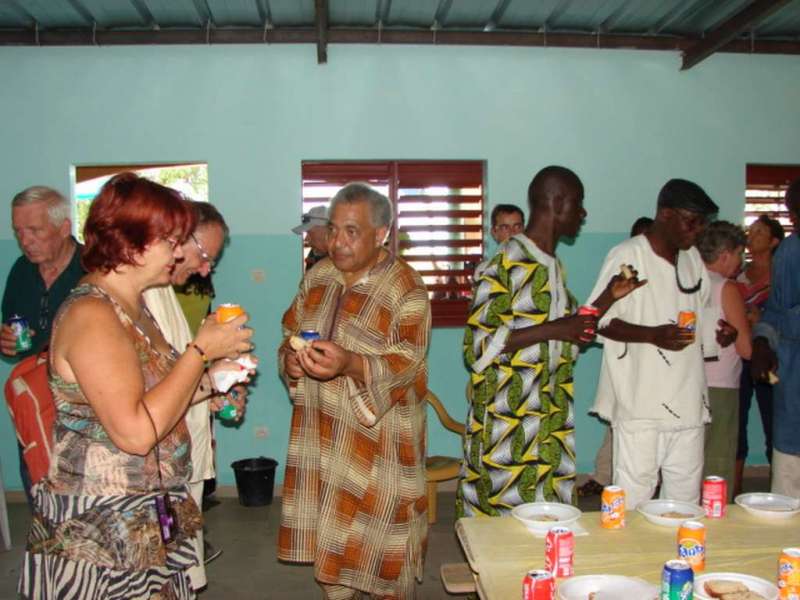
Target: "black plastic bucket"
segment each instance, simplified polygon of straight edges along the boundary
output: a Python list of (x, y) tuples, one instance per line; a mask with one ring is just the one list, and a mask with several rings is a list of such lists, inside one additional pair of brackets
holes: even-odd
[(231, 466), (234, 471), (238, 495), (240, 504), (244, 506), (262, 506), (271, 504), (273, 496), (275, 472), (278, 462), (272, 458), (260, 457), (256, 458), (244, 459), (233, 462)]

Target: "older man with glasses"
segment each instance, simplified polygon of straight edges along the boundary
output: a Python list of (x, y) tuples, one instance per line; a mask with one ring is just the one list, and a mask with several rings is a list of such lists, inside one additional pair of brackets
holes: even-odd
[[(206, 202), (191, 202), (197, 214), (197, 226), (182, 247), (183, 260), (176, 263), (171, 276), (171, 285), (146, 290), (144, 296), (146, 304), (169, 343), (180, 353), (192, 339), (190, 327), (172, 286), (185, 284), (192, 275), (197, 274), (207, 277), (213, 269), (226, 241), (229, 231), (223, 217), (214, 206)], [(221, 408), (222, 394), (213, 399), (192, 405), (187, 412), (186, 421), (192, 439), (192, 474), (189, 484), (191, 493), (198, 507), (202, 507), (204, 480), (214, 478), (214, 471), (210, 412)], [(204, 563), (218, 556), (219, 552), (205, 552), (203, 535), (196, 537), (198, 554), (204, 562), (188, 570), (193, 589), (198, 591), (207, 585)], [(243, 414), (248, 388), (236, 385), (237, 394), (228, 396), (229, 401), (237, 407), (238, 419)]]
[[(0, 333), (0, 352), (14, 361), (40, 352), (48, 346), (53, 316), (61, 304), (84, 273), (80, 263), (80, 248), (71, 234), (70, 204), (66, 198), (56, 190), (45, 186), (34, 186), (21, 191), (12, 200), (12, 226), (22, 254), (13, 265), (7, 279), (2, 302), (2, 329)], [(16, 348), (16, 336), (7, 322), (15, 315), (26, 318), (32, 330), (32, 345), (30, 349), (18, 352)], [(20, 473), (24, 489), (30, 505), (30, 477), (20, 449)]]

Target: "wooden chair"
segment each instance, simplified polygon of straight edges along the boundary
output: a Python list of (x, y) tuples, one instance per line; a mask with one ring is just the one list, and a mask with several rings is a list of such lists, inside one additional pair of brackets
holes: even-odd
[[(428, 456), (426, 460), (426, 470), (428, 509), (428, 521), (430, 525), (437, 521), (437, 493), (438, 483), (458, 477), (461, 465), (461, 457), (457, 458), (445, 456)], [(465, 425), (453, 419), (446, 410), (435, 393), (428, 390), (426, 400), (434, 409), (440, 421), (445, 428), (463, 437)]]

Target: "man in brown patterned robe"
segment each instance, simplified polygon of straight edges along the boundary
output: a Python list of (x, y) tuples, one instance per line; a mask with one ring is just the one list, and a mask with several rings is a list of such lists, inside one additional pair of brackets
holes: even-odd
[[(278, 558), (290, 562), (313, 562), (315, 577), (328, 600), (359, 598), (363, 592), (374, 598), (406, 599), (415, 597), (415, 579), (421, 579), (427, 538), (425, 483), (426, 427), (425, 395), (427, 387), (426, 356), (430, 327), (430, 307), (426, 290), (420, 277), (408, 264), (384, 250), (383, 243), (391, 225), (391, 206), (387, 198), (363, 184), (348, 184), (330, 201), (329, 255), (306, 273), (298, 294), (283, 319), (285, 339), (279, 350), (280, 368), (294, 405), (283, 492), (283, 510), (278, 539)], [(289, 337), (305, 330), (319, 331), (322, 339), (296, 352), (288, 342)]]

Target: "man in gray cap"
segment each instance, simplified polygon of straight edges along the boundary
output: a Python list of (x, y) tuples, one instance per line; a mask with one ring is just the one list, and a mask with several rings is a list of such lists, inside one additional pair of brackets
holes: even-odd
[(305, 260), (305, 265), (304, 270), (308, 270), (317, 262), (327, 256), (328, 252), (328, 229), (329, 221), (327, 213), (327, 207), (323, 206), (315, 206), (302, 215), (301, 224), (293, 228), (292, 232), (299, 235), (306, 233), (306, 243), (310, 248), (309, 253)]
[[(694, 242), (718, 207), (699, 186), (686, 180), (672, 179), (659, 192), (655, 221), (645, 234), (624, 241), (609, 252), (590, 298), (596, 298), (622, 265), (632, 265), (647, 284), (614, 304), (600, 320), (598, 340), (604, 343), (603, 360), (593, 412), (611, 423), (613, 430), (613, 483), (624, 488), (630, 509), (651, 498), (656, 488), (660, 470), (662, 478), (661, 497), (698, 503), (703, 464), (704, 424), (710, 420), (704, 366), (703, 347), (715, 350), (714, 326), (702, 326), (710, 317), (703, 311), (710, 291), (709, 277)], [(696, 320), (692, 327), (678, 327), (678, 314), (683, 311), (693, 311)]]

